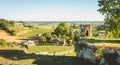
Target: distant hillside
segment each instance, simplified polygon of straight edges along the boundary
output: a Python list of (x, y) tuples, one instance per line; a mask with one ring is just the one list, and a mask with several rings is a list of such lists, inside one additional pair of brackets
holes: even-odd
[(104, 24), (104, 21), (24, 21), (25, 23), (34, 24), (59, 24), (61, 22), (67, 22), (69, 24), (77, 23), (80, 24)]

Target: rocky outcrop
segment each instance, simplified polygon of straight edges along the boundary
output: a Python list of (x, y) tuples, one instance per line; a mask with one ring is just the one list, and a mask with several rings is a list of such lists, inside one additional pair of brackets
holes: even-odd
[(101, 59), (104, 59), (104, 61), (99, 63), (101, 64), (99, 65), (103, 65), (105, 63), (108, 65), (120, 65), (120, 57), (119, 53), (120, 51), (119, 50), (109, 49), (104, 49), (102, 50), (103, 54), (103, 55)]
[(90, 65), (92, 62), (92, 65), (120, 65), (120, 50), (118, 49), (111, 49), (107, 48), (103, 49), (105, 48), (101, 49), (100, 49), (92, 45), (90, 45), (86, 42), (85, 41), (81, 41), (77, 42), (75, 49), (76, 47), (76, 55), (79, 59), (81, 63), (81, 60), (83, 63), (83, 59), (85, 61), (89, 61), (85, 63), (89, 63), (84, 65)]

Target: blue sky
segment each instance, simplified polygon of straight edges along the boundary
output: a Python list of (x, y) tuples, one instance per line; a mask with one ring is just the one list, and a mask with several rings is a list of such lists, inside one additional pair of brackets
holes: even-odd
[(98, 9), (99, 9), (97, 0), (0, 0), (0, 18), (4, 18), (10, 20), (15, 20), (30, 21), (28, 20), (35, 21), (102, 21), (104, 20), (104, 16), (100, 14), (97, 10)]

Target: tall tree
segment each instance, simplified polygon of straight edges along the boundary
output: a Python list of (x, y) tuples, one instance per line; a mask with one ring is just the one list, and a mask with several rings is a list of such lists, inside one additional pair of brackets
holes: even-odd
[(112, 33), (114, 37), (120, 37), (120, 0), (98, 0), (98, 6), (100, 7), (98, 11), (104, 15), (105, 15), (105, 23), (108, 27), (108, 30), (106, 30)]
[(46, 41), (46, 37), (45, 36), (41, 36), (39, 40), (40, 43), (44, 44)]
[(59, 27), (56, 27), (56, 29), (54, 31), (57, 36), (62, 35), (68, 35), (69, 33), (69, 25), (65, 22), (59, 22), (61, 23), (57, 26)]

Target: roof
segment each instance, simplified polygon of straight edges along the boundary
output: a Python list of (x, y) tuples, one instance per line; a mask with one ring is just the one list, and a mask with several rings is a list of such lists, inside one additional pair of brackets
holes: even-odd
[(67, 40), (64, 38), (51, 38), (50, 41), (53, 42), (51, 41), (56, 41), (63, 42)]

